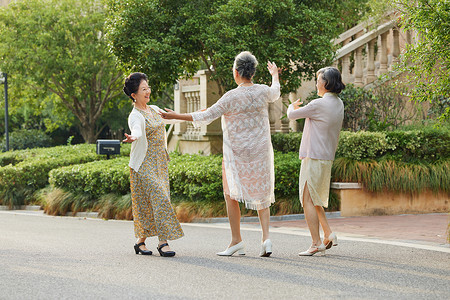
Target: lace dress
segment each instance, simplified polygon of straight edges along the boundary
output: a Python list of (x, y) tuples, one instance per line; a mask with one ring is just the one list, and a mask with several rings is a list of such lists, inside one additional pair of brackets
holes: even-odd
[(205, 111), (192, 113), (194, 127), (205, 125), (222, 116), (223, 144), (224, 188), (224, 193), (229, 194), (232, 199), (245, 203), (246, 208), (256, 210), (267, 208), (275, 201), (274, 192), (274, 165), (273, 150), (271, 142), (270, 127), (268, 113), (268, 103), (276, 101), (280, 96), (280, 86), (277, 82), (271, 86), (255, 84), (247, 87), (242, 86), (229, 91), (224, 95), (213, 105)]

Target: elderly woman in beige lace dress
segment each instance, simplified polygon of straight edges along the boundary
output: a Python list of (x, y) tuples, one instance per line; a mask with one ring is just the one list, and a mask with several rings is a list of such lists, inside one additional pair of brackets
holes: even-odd
[(272, 86), (254, 84), (252, 80), (258, 63), (255, 57), (249, 52), (243, 52), (235, 57), (233, 69), (233, 76), (238, 87), (227, 92), (213, 105), (208, 110), (187, 114), (180, 114), (167, 109), (167, 113), (160, 113), (164, 119), (177, 119), (189, 121), (193, 121), (194, 126), (207, 124), (222, 116), (223, 144), (223, 186), (232, 236), (230, 244), (225, 251), (216, 253), (221, 256), (230, 256), (237, 252), (240, 256), (244, 254), (244, 245), (240, 232), (240, 214), (239, 202), (243, 202), (248, 209), (257, 210), (262, 230), (262, 240), (260, 256), (266, 257), (272, 254), (272, 244), (269, 238), (270, 205), (275, 202), (274, 193), (274, 162), (268, 113), (268, 103), (276, 101), (280, 96), (280, 88), (278, 76), (278, 69), (275, 63), (268, 62), (267, 67), (272, 77)]

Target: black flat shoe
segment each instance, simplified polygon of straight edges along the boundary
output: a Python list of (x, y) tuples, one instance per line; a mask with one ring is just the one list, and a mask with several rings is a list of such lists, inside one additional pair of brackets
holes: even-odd
[(135, 253), (137, 254), (141, 253), (143, 255), (152, 255), (152, 251), (148, 250), (143, 250), (139, 248), (139, 247), (143, 245), (145, 246), (145, 244), (143, 241), (142, 243), (136, 244), (134, 246)]
[(165, 252), (161, 250), (163, 247), (168, 246), (168, 243), (164, 243), (164, 244), (159, 245), (157, 248), (158, 251), (161, 256), (166, 257), (171, 257), (175, 256), (175, 252), (173, 251), (165, 251)]

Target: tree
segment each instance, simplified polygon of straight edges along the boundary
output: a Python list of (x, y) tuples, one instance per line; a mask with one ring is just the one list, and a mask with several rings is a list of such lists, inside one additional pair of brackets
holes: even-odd
[[(201, 67), (211, 70), (212, 78), (217, 82), (221, 95), (233, 86), (231, 69), (234, 58), (240, 51), (250, 50), (260, 62), (255, 79), (258, 82), (270, 83), (271, 78), (265, 68), (266, 60), (274, 60), (282, 70), (281, 79), (283, 93), (296, 90), (300, 86), (302, 78), (311, 78), (317, 69), (330, 63), (334, 53), (333, 46), (330, 41), (338, 34), (342, 19), (335, 17), (341, 11), (329, 9), (331, 2), (333, 7), (341, 7), (337, 1), (251, 0), (196, 0), (186, 1), (164, 0), (138, 0), (130, 1), (108, 0), (110, 15), (108, 35), (114, 53), (126, 68), (145, 72), (154, 91), (162, 91), (165, 86), (173, 84), (180, 76), (192, 74)], [(353, 3), (363, 3), (363, 0), (354, 0)]]
[(379, 17), (392, 10), (398, 11), (400, 26), (416, 34), (418, 38), (415, 43), (408, 45), (406, 51), (402, 56), (401, 62), (394, 68), (398, 71), (407, 75), (398, 78), (395, 83), (400, 86), (409, 86), (407, 97), (416, 102), (430, 102), (435, 113), (442, 121), (450, 119), (450, 79), (449, 75), (450, 69), (450, 1), (446, 0), (379, 0), (370, 3), (372, 14)]
[(76, 117), (81, 134), (86, 142), (93, 143), (106, 124), (101, 125), (99, 121), (106, 104), (121, 93), (122, 73), (118, 70), (116, 60), (109, 50), (105, 36), (105, 26), (106, 12), (103, 5), (100, 1), (78, 0), (30, 0), (26, 1), (18, 1), (0, 9), (0, 69), (21, 81), (15, 85), (30, 84), (33, 88), (53, 93), (58, 99), (54, 102), (55, 106), (64, 108), (66, 116), (69, 111)]
[(404, 28), (417, 31), (419, 38), (418, 44), (410, 46), (404, 56), (403, 64), (399, 66), (399, 70), (408, 72), (407, 82), (412, 86), (410, 93), (412, 98), (416, 101), (421, 102), (428, 101), (433, 104), (443, 105), (440, 117), (442, 121), (450, 118), (450, 78), (449, 74), (450, 70), (450, 1), (434, 0), (403, 0), (393, 2), (401, 13), (401, 23)]

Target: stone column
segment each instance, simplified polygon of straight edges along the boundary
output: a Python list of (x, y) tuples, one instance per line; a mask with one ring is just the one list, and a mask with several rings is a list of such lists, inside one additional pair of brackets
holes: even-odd
[(390, 70), (392, 70), (394, 65), (395, 64), (399, 62), (400, 49), (399, 42), (399, 31), (397, 28), (393, 28), (392, 30), (393, 36), (392, 34), (393, 40), (393, 45), (392, 43), (393, 48), (392, 53), (392, 62), (390, 66)]
[(381, 35), (381, 45), (379, 45), (380, 56), (379, 57), (380, 63), (380, 67), (378, 71), (378, 76), (387, 72), (388, 68), (387, 67), (388, 60), (387, 45), (387, 37), (389, 33), (390, 32), (386, 32), (382, 34)]
[[(294, 121), (289, 120), (289, 126), (291, 131), (296, 132), (297, 132), (298, 128), (297, 123), (298, 122), (294, 120)], [(297, 94), (295, 92), (291, 92), (290, 94), (289, 92), (289, 97), (290, 103), (297, 101)]]
[(370, 41), (369, 41), (368, 45), (367, 60), (367, 72), (365, 82), (365, 84), (368, 84), (376, 80), (375, 71), (375, 54), (374, 49), (375, 43), (375, 39), (374, 39)]
[(289, 104), (289, 94), (283, 94), (282, 97), (280, 114), (281, 122), (281, 126), (280, 131), (283, 133), (288, 133), (289, 131), (289, 119), (288, 119), (286, 114), (287, 112), (287, 107)]
[[(187, 105), (186, 100), (184, 96), (184, 93), (181, 92), (182, 87), (185, 82), (185, 80), (179, 80), (174, 86), (174, 109), (176, 112), (185, 113), (187, 112)], [(180, 122), (182, 123), (178, 123), (174, 124), (174, 130), (173, 134), (176, 135), (180, 135), (186, 131), (187, 123), (189, 122)]]
[[(352, 80), (350, 70), (350, 54), (346, 54), (342, 59), (342, 78), (344, 83), (350, 83)], [(351, 41), (351, 38), (347, 38), (343, 43), (343, 47)]]
[[(355, 59), (354, 71), (354, 85), (360, 87), (364, 85), (363, 78), (363, 58), (362, 53), (364, 45), (360, 47), (355, 50), (355, 54), (354, 61)], [(362, 31), (361, 33), (356, 34), (356, 38), (358, 38), (362, 35)]]
[(269, 108), (269, 115), (270, 129), (271, 133), (275, 133), (276, 131), (276, 124), (275, 126), (276, 120), (276, 103), (269, 103), (268, 110)]

